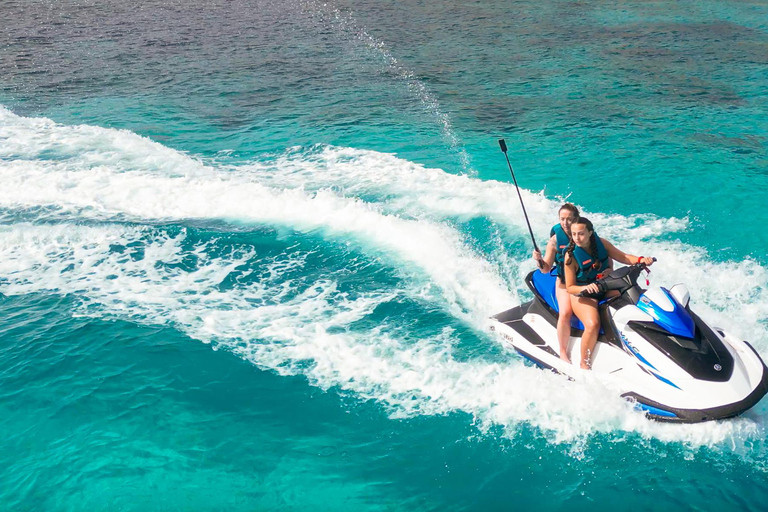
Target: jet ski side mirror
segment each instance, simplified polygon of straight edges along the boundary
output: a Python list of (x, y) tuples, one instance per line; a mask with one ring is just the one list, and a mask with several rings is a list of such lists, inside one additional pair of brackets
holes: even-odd
[(685, 284), (680, 283), (673, 286), (669, 291), (670, 293), (679, 304), (684, 307), (687, 307), (690, 299), (689, 291)]

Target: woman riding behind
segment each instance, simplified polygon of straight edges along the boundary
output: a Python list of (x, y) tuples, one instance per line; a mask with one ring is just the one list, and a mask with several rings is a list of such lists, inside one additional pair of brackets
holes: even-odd
[[(595, 235), (592, 223), (584, 217), (580, 217), (570, 224), (571, 241), (566, 249), (564, 258), (566, 290), (570, 295), (572, 309), (584, 326), (581, 345), (581, 357), (580, 368), (591, 369), (590, 358), (596, 343), (600, 327), (598, 312), (598, 302), (605, 297), (606, 293), (600, 293), (596, 282), (599, 274), (610, 272), (612, 259), (628, 265), (640, 263), (650, 266), (653, 262), (652, 257), (640, 257), (625, 253), (614, 246), (610, 242)], [(588, 296), (575, 296), (578, 294), (588, 294)]]
[(560, 358), (571, 364), (567, 351), (571, 328), (570, 324), (573, 311), (571, 305), (570, 295), (566, 291), (563, 266), (565, 251), (571, 241), (569, 233), (571, 223), (579, 218), (579, 210), (572, 203), (564, 203), (559, 210), (559, 223), (553, 226), (550, 233), (550, 238), (547, 244), (544, 258), (538, 250), (534, 250), (533, 257), (539, 264), (540, 270), (545, 273), (550, 271), (554, 264), (557, 269), (558, 279), (555, 292), (559, 312), (557, 326), (557, 333), (560, 350)]

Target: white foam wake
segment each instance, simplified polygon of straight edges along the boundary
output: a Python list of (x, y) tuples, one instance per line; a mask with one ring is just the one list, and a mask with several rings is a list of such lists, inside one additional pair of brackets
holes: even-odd
[[(431, 276), (431, 281), (439, 287), (454, 312), (459, 315), (475, 315), (474, 322), (481, 322), (486, 312), (501, 304), (510, 304), (516, 300), (489, 264), (462, 244), (460, 233), (443, 224), (407, 219), (383, 213), (378, 207), (355, 198), (341, 197), (329, 189), (307, 192), (298, 188), (284, 189), (265, 186), (253, 179), (248, 173), (214, 169), (176, 152), (171, 159), (175, 164), (152, 165), (153, 157), (161, 161), (168, 149), (133, 134), (89, 127), (63, 127), (44, 120), (25, 120), (5, 111), (4, 116), (20, 126), (16, 131), (6, 125), (0, 131), (0, 140), (5, 140), (0, 156), (12, 159), (0, 163), (0, 180), (7, 185), (0, 190), (0, 207), (15, 208), (54, 206), (74, 212), (81, 216), (102, 217), (126, 216), (139, 220), (194, 219), (217, 219), (285, 226), (304, 232), (319, 230), (327, 235), (365, 245), (368, 251), (411, 265), (414, 271)], [(63, 156), (52, 160), (39, 159), (43, 151)], [(78, 145), (83, 152), (71, 151), (70, 144)], [(126, 147), (130, 150), (121, 154), (121, 147)]]
[[(105, 314), (156, 324), (170, 324), (194, 338), (223, 344), (260, 366), (284, 373), (303, 374), (320, 387), (338, 387), (384, 403), (396, 414), (441, 414), (459, 410), (473, 414), (482, 425), (501, 425), (513, 431), (522, 421), (538, 426), (556, 441), (581, 439), (594, 432), (634, 432), (664, 440), (743, 449), (747, 440), (764, 436), (765, 408), (759, 407), (740, 420), (679, 427), (649, 422), (599, 383), (574, 383), (516, 363), (509, 365), (478, 358), (463, 362), (453, 357), (454, 334), (449, 330), (420, 340), (404, 334), (403, 325), (383, 325), (375, 332), (358, 332), (348, 326), (369, 315), (379, 305), (401, 295), (426, 298), (479, 329), (488, 315), (516, 303), (522, 276), (531, 265), (526, 254), (482, 254), (471, 248), (457, 221), (484, 218), (514, 238), (526, 236), (512, 187), (424, 168), (389, 155), (330, 147), (303, 156), (292, 152), (272, 163), (228, 169), (209, 165), (128, 132), (88, 127), (65, 127), (46, 120), (22, 118), (0, 108), (0, 208), (26, 210), (43, 206), (59, 208), (74, 220), (128, 218), (138, 221), (201, 219), (283, 226), (348, 243), (353, 249), (401, 271), (402, 289), (372, 290), (353, 299), (337, 291), (333, 269), (313, 286), (300, 286), (279, 270), (301, 264), (302, 254), (290, 254), (269, 263), (272, 277), (222, 291), (218, 286), (224, 278), (251, 260), (259, 248), (246, 248), (224, 258), (203, 243), (190, 248), (183, 233), (173, 238), (155, 227), (9, 224), (0, 228), (0, 292), (10, 294), (46, 291), (82, 296), (89, 314)], [(660, 238), (671, 230), (686, 229), (685, 221), (647, 216), (626, 217), (591, 214), (603, 234), (631, 252), (655, 254), (660, 260), (654, 279), (669, 285), (684, 274), (700, 311), (713, 316), (718, 324), (747, 336), (764, 355), (768, 346), (763, 324), (768, 316), (767, 277), (763, 268), (751, 262), (713, 262), (702, 250)], [(558, 204), (537, 194), (524, 193), (537, 232), (546, 232)], [(196, 268), (187, 272), (168, 264), (192, 253), (201, 259)], [(144, 245), (144, 258), (133, 259), (113, 246)], [(494, 340), (478, 332), (478, 344)]]
[[(46, 226), (22, 224), (0, 227), (0, 272), (3, 294), (52, 292), (83, 297), (83, 314), (114, 316), (142, 323), (172, 325), (192, 337), (225, 346), (262, 367), (284, 374), (303, 374), (321, 388), (336, 387), (382, 402), (396, 415), (439, 414), (460, 410), (474, 415), (481, 426), (504, 425), (513, 433), (516, 425), (526, 421), (543, 429), (557, 442), (578, 439), (595, 432), (633, 431), (663, 439), (708, 445), (762, 434), (754, 420), (744, 419), (719, 424), (672, 426), (649, 423), (613, 392), (597, 382), (577, 384), (521, 364), (501, 364), (478, 359), (462, 362), (451, 356), (452, 336), (450, 330), (420, 341), (393, 336), (386, 323), (374, 332), (348, 330), (350, 324), (369, 315), (379, 305), (396, 298), (401, 290), (376, 290), (351, 300), (337, 290), (331, 278), (307, 287), (285, 279), (286, 271), (302, 265), (302, 254), (289, 254), (259, 263), (265, 278), (224, 291), (218, 289), (222, 281), (255, 258), (253, 251), (243, 250), (224, 256), (214, 256), (213, 242), (202, 242), (187, 248), (185, 232), (172, 237), (154, 228), (62, 225)], [(199, 258), (193, 270), (184, 271), (174, 264), (192, 252)], [(143, 257), (132, 255), (140, 249)]]

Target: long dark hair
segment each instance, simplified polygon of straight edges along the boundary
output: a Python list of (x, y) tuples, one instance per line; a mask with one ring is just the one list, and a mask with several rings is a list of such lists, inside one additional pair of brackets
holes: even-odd
[[(597, 245), (597, 238), (595, 234), (593, 225), (591, 221), (585, 217), (578, 217), (577, 220), (571, 223), (571, 227), (577, 224), (585, 225), (586, 229), (591, 232), (590, 239), (590, 255), (593, 261), (592, 268), (595, 269), (600, 269), (602, 263), (599, 259), (599, 255)], [(566, 251), (566, 259), (565, 263), (569, 265), (573, 259), (573, 252), (575, 248), (575, 243), (572, 237)]]
[(577, 219), (580, 217), (580, 213), (578, 209), (574, 204), (567, 202), (566, 202), (559, 208), (558, 213), (563, 210), (567, 210), (568, 211)]

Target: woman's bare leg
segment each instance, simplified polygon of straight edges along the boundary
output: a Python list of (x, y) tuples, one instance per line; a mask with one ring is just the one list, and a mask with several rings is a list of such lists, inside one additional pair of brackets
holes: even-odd
[(580, 367), (583, 369), (591, 369), (591, 363), (590, 358), (596, 343), (599, 332), (600, 324), (597, 307), (597, 300), (585, 297), (578, 297), (572, 296), (571, 301), (573, 311), (580, 320), (584, 326), (584, 330), (581, 343), (581, 358)]
[(573, 312), (571, 304), (571, 295), (567, 293), (564, 285), (558, 280), (556, 286), (556, 297), (559, 309), (559, 313), (557, 325), (557, 335), (559, 343), (560, 359), (570, 364), (571, 361), (567, 351), (570, 338), (571, 327), (570, 324)]

